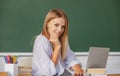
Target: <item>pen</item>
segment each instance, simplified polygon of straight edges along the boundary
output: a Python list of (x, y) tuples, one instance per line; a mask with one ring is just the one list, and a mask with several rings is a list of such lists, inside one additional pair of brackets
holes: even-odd
[(18, 57), (16, 56), (12, 56), (13, 62), (15, 65), (17, 62)]
[(6, 63), (8, 63), (7, 60), (6, 56), (4, 56), (5, 62)]

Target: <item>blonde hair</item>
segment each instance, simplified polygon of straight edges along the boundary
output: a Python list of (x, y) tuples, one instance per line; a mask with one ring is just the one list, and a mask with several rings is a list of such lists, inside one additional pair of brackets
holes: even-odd
[(49, 40), (50, 36), (48, 32), (47, 25), (52, 19), (59, 18), (64, 18), (65, 22), (65, 29), (63, 33), (60, 37), (60, 41), (62, 45), (61, 51), (62, 49), (61, 54), (62, 58), (64, 61), (66, 54), (67, 45), (68, 41), (67, 43), (68, 39), (68, 17), (67, 16), (62, 10), (58, 9), (53, 9), (49, 11), (45, 18), (45, 21), (44, 22), (42, 34), (48, 38)]

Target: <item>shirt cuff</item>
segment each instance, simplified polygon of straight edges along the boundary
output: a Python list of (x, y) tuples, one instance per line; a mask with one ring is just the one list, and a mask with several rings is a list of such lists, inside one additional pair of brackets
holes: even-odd
[(81, 67), (81, 63), (77, 61), (72, 61), (72, 63), (71, 61), (67, 67), (69, 68), (77, 64), (79, 64)]
[(57, 73), (56, 70), (55, 64), (51, 61), (50, 63), (50, 67), (51, 75), (55, 75)]

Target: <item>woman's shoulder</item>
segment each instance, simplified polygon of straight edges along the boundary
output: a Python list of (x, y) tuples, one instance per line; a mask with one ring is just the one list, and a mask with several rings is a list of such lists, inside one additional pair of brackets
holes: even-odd
[(40, 34), (36, 37), (35, 41), (46, 42), (47, 41), (48, 42), (49, 41), (48, 38), (41, 34)]

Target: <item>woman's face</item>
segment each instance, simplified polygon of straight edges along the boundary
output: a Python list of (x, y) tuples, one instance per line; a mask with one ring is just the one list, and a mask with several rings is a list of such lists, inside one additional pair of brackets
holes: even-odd
[(54, 39), (58, 38), (57, 39), (61, 36), (65, 29), (65, 22), (64, 18), (57, 18), (53, 19), (49, 22), (48, 23), (47, 28), (48, 26), (48, 31), (50, 35), (50, 38)]

